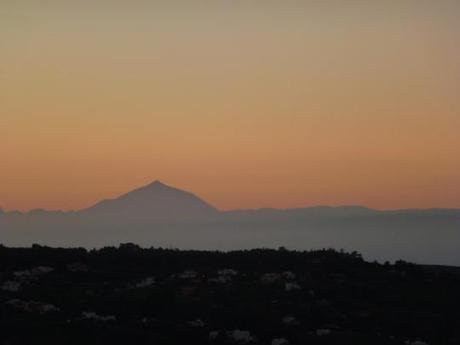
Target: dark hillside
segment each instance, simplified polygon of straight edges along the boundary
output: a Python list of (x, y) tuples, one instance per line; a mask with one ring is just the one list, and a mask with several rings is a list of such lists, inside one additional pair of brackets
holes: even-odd
[(42, 344), (269, 344), (277, 345), (296, 344), (460, 344), (460, 277), (457, 269), (438, 266), (419, 266), (400, 261), (393, 265), (365, 262), (359, 254), (325, 250), (306, 252), (264, 249), (227, 252), (185, 251), (165, 249), (143, 249), (133, 244), (124, 244), (117, 248), (111, 247), (90, 251), (83, 249), (61, 249), (38, 246), (30, 248), (0, 248), (0, 343), (5, 345)]

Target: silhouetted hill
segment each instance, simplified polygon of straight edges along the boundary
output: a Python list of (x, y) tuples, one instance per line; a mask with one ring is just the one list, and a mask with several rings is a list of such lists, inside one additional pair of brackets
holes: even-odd
[(78, 212), (83, 216), (99, 217), (104, 218), (129, 220), (139, 222), (150, 222), (169, 220), (177, 221), (205, 219), (216, 216), (218, 212), (215, 208), (191, 193), (187, 192), (165, 185), (158, 180), (148, 185), (134, 190), (115, 199), (104, 200), (89, 208)]
[(119, 246), (88, 251), (81, 248), (52, 248), (35, 245), (31, 248), (7, 248), (0, 245), (0, 344), (9, 345), (94, 345), (110, 344), (271, 345), (315, 344), (320, 345), (456, 345), (460, 343), (460, 276), (454, 267), (421, 266), (399, 261), (394, 264), (365, 262), (358, 253), (348, 253), (331, 250), (308, 251), (270, 250), (266, 249), (227, 252), (205, 251), (182, 251), (157, 248), (143, 248), (127, 242)]

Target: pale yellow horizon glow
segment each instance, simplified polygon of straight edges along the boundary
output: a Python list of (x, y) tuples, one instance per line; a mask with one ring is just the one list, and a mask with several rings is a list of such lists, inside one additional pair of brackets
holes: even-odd
[(13, 1), (0, 1), (0, 207), (6, 210), (55, 209), (82, 209), (100, 200), (116, 196), (157, 179), (186, 190), (190, 190), (220, 209), (275, 207), (283, 208), (319, 205), (360, 205), (381, 209), (446, 207), (460, 208), (460, 63), (460, 4), (456, 1), (356, 1), (344, 2), (284, 1), (142, 1), (120, 2)]

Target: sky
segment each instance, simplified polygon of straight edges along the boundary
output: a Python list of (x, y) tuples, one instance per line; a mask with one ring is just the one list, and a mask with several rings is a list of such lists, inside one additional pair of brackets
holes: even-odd
[(460, 208), (460, 33), (460, 2), (456, 1), (301, 1), (174, 1), (70, 1), (0, 0), (0, 207), (5, 210), (56, 209), (80, 209), (156, 180), (196, 193), (220, 209), (272, 207), (284, 208), (318, 205), (361, 205), (381, 209), (447, 207)]

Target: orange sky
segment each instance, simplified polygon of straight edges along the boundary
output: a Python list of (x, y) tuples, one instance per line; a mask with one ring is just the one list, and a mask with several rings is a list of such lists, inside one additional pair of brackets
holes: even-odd
[(194, 192), (221, 209), (357, 204), (378, 208), (439, 207), (460, 207), (460, 63), (460, 6), (457, 1), (386, 1), (371, 6), (370, 1), (329, 2), (328, 6), (315, 1), (127, 1), (109, 2), (100, 0), (75, 2), (57, 1), (4, 1), (0, 13), (0, 206), (6, 210), (42, 208), (59, 209), (80, 209), (106, 197), (112, 197), (156, 179)]

